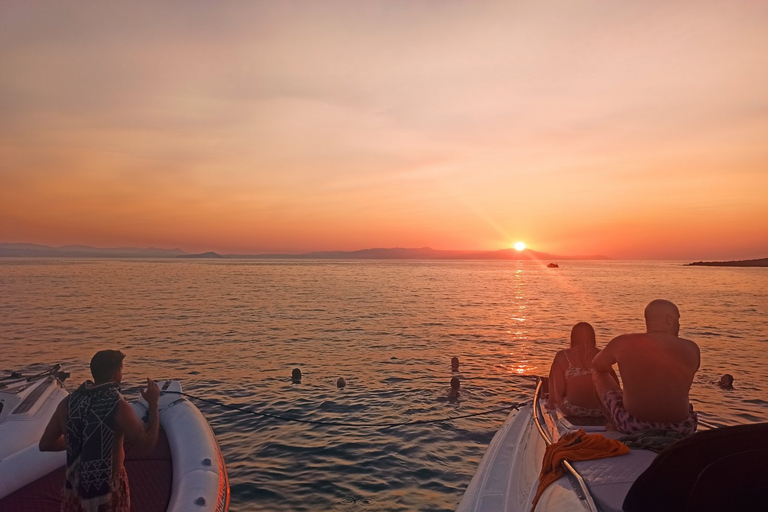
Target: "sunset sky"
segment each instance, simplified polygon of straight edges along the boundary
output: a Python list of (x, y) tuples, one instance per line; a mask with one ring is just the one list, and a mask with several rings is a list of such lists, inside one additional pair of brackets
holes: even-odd
[(351, 1), (261, 2), (240, 1), (96, 2), (4, 0), (0, 4), (0, 242), (179, 248), (192, 252), (253, 253), (427, 246), (437, 249), (503, 249), (522, 239), (531, 249), (559, 254), (602, 254), (615, 258), (722, 259), (768, 257), (768, 1), (621, 2), (559, 1)]

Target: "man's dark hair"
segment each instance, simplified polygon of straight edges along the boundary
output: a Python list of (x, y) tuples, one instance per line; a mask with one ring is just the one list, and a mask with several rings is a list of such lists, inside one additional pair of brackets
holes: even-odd
[(96, 353), (92, 358), (90, 364), (91, 372), (96, 383), (102, 383), (108, 381), (121, 367), (125, 354), (118, 350), (103, 350)]

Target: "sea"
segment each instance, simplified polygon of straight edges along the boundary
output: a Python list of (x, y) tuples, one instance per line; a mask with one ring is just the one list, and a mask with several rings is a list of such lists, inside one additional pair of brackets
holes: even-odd
[[(232, 511), (452, 511), (457, 506), (486, 448), (512, 405), (531, 398), (536, 376), (547, 375), (555, 351), (567, 347), (571, 327), (581, 320), (593, 324), (600, 348), (618, 334), (644, 331), (643, 310), (648, 301), (661, 297), (677, 304), (681, 312), (681, 335), (700, 344), (701, 366), (691, 390), (691, 401), (703, 420), (719, 426), (768, 421), (768, 268), (690, 267), (679, 261), (559, 261), (560, 268), (546, 268), (546, 262), (528, 261), (49, 259), (4, 258), (0, 260), (0, 373), (61, 363), (73, 388), (89, 377), (88, 362), (95, 351), (111, 347), (125, 352), (123, 392), (130, 401), (145, 379), (179, 379), (188, 394), (259, 413), (345, 425), (306, 424), (230, 410), (208, 402), (196, 401), (221, 445), (230, 478)], [(456, 375), (462, 384), (459, 400), (447, 400), (449, 381)], [(734, 375), (734, 390), (724, 390), (715, 385), (724, 372)], [(304, 374), (300, 384), (290, 380), (294, 367)], [(459, 371), (451, 371), (451, 357), (460, 358)], [(346, 388), (337, 388), (338, 377), (346, 379)], [(395, 427), (374, 425), (419, 422)]]

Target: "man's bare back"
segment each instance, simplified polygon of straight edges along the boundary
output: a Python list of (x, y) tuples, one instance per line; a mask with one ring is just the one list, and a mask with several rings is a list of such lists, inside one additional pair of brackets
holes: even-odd
[(670, 302), (659, 300), (650, 303), (646, 309), (647, 333), (629, 334), (615, 337), (593, 361), (596, 372), (594, 379), (597, 392), (603, 398), (609, 391), (621, 391), (612, 379), (606, 378), (606, 372), (617, 362), (623, 383), (623, 405), (628, 413), (639, 421), (672, 424), (683, 422), (691, 416), (689, 393), (694, 376), (700, 365), (700, 354), (698, 346), (692, 341), (678, 337), (679, 329), (679, 313), (676, 306)]
[[(624, 388), (624, 403), (629, 413), (641, 420), (674, 423), (684, 420), (689, 415), (689, 399), (688, 395), (695, 374), (699, 366), (699, 348), (692, 341), (661, 333), (625, 334), (616, 338), (608, 344), (618, 365)], [(599, 361), (595, 366), (598, 371), (604, 367), (598, 367)]]

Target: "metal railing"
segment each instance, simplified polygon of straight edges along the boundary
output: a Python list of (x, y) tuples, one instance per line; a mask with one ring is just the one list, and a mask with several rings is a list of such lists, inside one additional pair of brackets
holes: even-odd
[[(591, 512), (599, 512), (586, 483), (576, 469), (565, 459), (562, 464), (566, 471), (577, 495), (586, 505)], [(537, 386), (534, 394), (533, 407), (533, 419), (536, 426), (546, 445), (550, 446), (553, 442), (547, 427), (542, 425), (544, 414), (541, 408), (540, 396), (542, 385), (542, 379), (538, 379)]]

